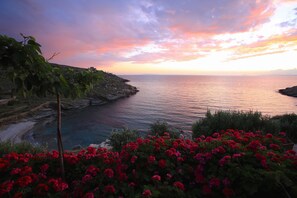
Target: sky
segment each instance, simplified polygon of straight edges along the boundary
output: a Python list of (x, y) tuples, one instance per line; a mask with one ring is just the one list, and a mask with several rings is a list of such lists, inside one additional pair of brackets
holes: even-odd
[(297, 73), (297, 0), (0, 0), (0, 33), (21, 40), (20, 32), (26, 35), (34, 36), (42, 46), (43, 55), (48, 58), (55, 53), (60, 53), (50, 61), (57, 63), (81, 67), (92, 67), (117, 74), (188, 74), (192, 75), (207, 74), (254, 74), (270, 72), (288, 74)]

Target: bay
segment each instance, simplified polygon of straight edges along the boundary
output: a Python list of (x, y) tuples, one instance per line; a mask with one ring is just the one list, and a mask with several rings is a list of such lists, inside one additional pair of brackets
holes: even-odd
[[(297, 85), (297, 76), (174, 76), (152, 75), (136, 75), (134, 76), (121, 76), (124, 78), (130, 80), (129, 84), (135, 86), (140, 90), (136, 95), (113, 102), (102, 106), (88, 107), (81, 110), (76, 110), (63, 116), (62, 125), (63, 142), (66, 149), (70, 149), (75, 145), (87, 146), (92, 143), (99, 143), (105, 140), (109, 137), (112, 130), (123, 128), (128, 128), (143, 131), (147, 131), (152, 123), (159, 120), (168, 122), (172, 126), (186, 130), (190, 130), (193, 122), (204, 116), (207, 110), (213, 111), (224, 110), (260, 111), (265, 115), (278, 115), (288, 113), (297, 113), (297, 98), (290, 97), (279, 94), (277, 90)], [(55, 122), (42, 126), (38, 126), (33, 129), (34, 139), (41, 144), (47, 144), (50, 149), (56, 149), (56, 127)]]

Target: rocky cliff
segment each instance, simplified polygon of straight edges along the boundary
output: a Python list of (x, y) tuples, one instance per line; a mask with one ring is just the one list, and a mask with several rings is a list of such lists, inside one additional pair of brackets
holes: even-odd
[(280, 93), (284, 95), (295, 97), (297, 97), (297, 86), (293, 86), (293, 87), (286, 88), (284, 89), (280, 89), (279, 92)]

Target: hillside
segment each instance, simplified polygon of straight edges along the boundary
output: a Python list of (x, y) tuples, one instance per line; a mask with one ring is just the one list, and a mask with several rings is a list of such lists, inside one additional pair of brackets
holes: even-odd
[[(113, 74), (104, 72), (102, 70), (102, 79), (94, 87), (85, 97), (73, 100), (64, 98), (62, 101), (62, 108), (65, 110), (81, 108), (91, 105), (101, 105), (121, 98), (128, 97), (137, 93), (138, 92), (137, 88), (127, 84), (128, 80), (119, 77)], [(42, 109), (47, 108), (53, 109), (56, 105), (55, 98), (56, 97), (50, 96), (43, 98), (34, 97), (11, 99), (10, 96), (10, 90), (12, 86), (11, 82), (6, 78), (3, 70), (0, 80), (0, 126), (7, 123), (12, 121), (16, 121), (22, 118), (27, 117), (36, 112)], [(71, 68), (75, 70), (85, 70), (82, 68), (78, 68), (66, 65), (52, 64), (55, 67), (67, 67)]]

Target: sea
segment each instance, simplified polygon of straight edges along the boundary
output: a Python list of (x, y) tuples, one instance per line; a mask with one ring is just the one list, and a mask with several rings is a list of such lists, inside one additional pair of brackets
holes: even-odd
[[(130, 84), (138, 88), (139, 92), (135, 95), (125, 98), (100, 106), (93, 106), (64, 113), (62, 119), (62, 136), (65, 149), (70, 149), (76, 145), (87, 146), (91, 144), (98, 144), (106, 140), (110, 136), (111, 132), (127, 128), (140, 131), (144, 133), (148, 132), (151, 124), (157, 121), (165, 121), (172, 126), (184, 130), (191, 130), (191, 127), (194, 122), (204, 117), (208, 110), (212, 112), (220, 110), (259, 111), (263, 114), (271, 116), (289, 113), (297, 113), (297, 98), (282, 95), (277, 91), (280, 89), (297, 85), (297, 76), (183, 76), (161, 75), (128, 75), (120, 77), (128, 79)], [(30, 134), (38, 144), (46, 144), (49, 149), (56, 149), (56, 123), (54, 121), (47, 124), (33, 128)]]

